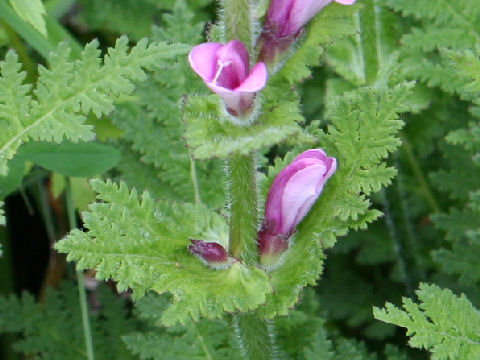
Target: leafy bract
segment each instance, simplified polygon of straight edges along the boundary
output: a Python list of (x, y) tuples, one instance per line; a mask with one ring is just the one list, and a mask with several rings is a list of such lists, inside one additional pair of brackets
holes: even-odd
[(146, 80), (145, 70), (160, 69), (165, 66), (165, 61), (188, 51), (188, 45), (168, 45), (164, 43), (156, 43), (148, 44), (145, 39), (129, 50), (127, 37), (122, 37), (117, 42), (116, 47), (109, 50), (102, 63), (98, 46), (98, 42), (94, 41), (86, 46), (79, 60), (73, 61), (69, 60), (69, 47), (64, 43), (60, 44), (58, 50), (49, 57), (49, 68), (39, 67), (39, 78), (34, 93), (30, 94), (31, 86), (23, 84), (26, 74), (20, 71), (20, 64), (15, 53), (9, 51), (4, 62), (0, 62), (0, 120), (4, 125), (0, 137), (0, 175), (7, 174), (7, 160), (13, 156), (21, 143), (30, 139), (59, 142), (66, 138), (74, 142), (91, 140), (94, 136), (91, 126), (85, 124), (86, 115), (91, 111), (98, 117), (111, 112), (114, 108), (114, 102), (119, 96), (131, 93), (134, 88), (132, 81)]
[(459, 298), (448, 289), (442, 289), (435, 285), (420, 284), (420, 288), (416, 293), (421, 303), (416, 305), (410, 298), (403, 298), (403, 310), (387, 302), (384, 309), (374, 308), (374, 317), (379, 320), (407, 328), (407, 335), (411, 337), (409, 343), (412, 347), (424, 348), (432, 352), (432, 360), (476, 359), (480, 357), (480, 338), (479, 334), (480, 324), (480, 313), (463, 294)]
[[(400, 144), (398, 133), (403, 124), (398, 115), (409, 108), (405, 105), (412, 84), (399, 84), (391, 90), (367, 88), (348, 93), (329, 104), (326, 115), (332, 120), (327, 133), (319, 132), (319, 146), (326, 150), (327, 154), (337, 158), (338, 170), (325, 186), (322, 194), (308, 215), (300, 225), (290, 250), (286, 253), (283, 265), (270, 273), (273, 285), (276, 290), (275, 295), (268, 295), (267, 306), (260, 309), (268, 316), (288, 313), (288, 309), (296, 302), (303, 286), (315, 283), (322, 270), (324, 257), (323, 250), (332, 247), (337, 236), (345, 235), (349, 229), (364, 229), (371, 222), (380, 216), (381, 212), (375, 209), (370, 209), (370, 202), (367, 196), (390, 183), (395, 174), (395, 169), (387, 166), (384, 161), (390, 153), (396, 150)], [(261, 188), (266, 190), (276, 175), (294, 157), (290, 155), (286, 160), (277, 162), (276, 167), (270, 169), (268, 178)]]
[(308, 139), (302, 131), (298, 123), (303, 122), (303, 118), (298, 109), (298, 104), (294, 102), (287, 102), (269, 105), (265, 104), (263, 113), (255, 123), (249, 126), (238, 126), (228, 120), (219, 98), (215, 95), (190, 97), (185, 108), (187, 125), (186, 140), (192, 148), (193, 155), (199, 159), (206, 159), (214, 157), (226, 158), (233, 154), (248, 154), (253, 151), (269, 147), (280, 142), (290, 140)]
[(135, 191), (130, 192), (124, 184), (117, 185), (109, 181), (105, 182), (96, 180), (92, 182), (93, 189), (98, 192), (98, 202), (90, 206), (90, 211), (83, 213), (84, 225), (89, 230), (88, 234), (77, 229), (56, 245), (57, 250), (68, 253), (68, 259), (78, 261), (78, 269), (94, 268), (97, 272), (97, 278), (102, 279), (112, 278), (118, 282), (119, 289), (124, 290), (131, 287), (138, 298), (150, 289), (159, 293), (168, 292), (172, 293), (174, 302), (165, 312), (162, 319), (164, 324), (172, 325), (177, 322), (184, 323), (191, 317), (196, 320), (202, 315), (208, 318), (220, 317), (224, 311), (246, 311), (257, 307), (264, 302), (266, 294), (272, 291), (267, 275), (263, 270), (236, 262), (227, 270), (213, 270), (208, 268), (188, 251), (189, 239), (199, 239), (218, 242), (226, 246), (228, 242), (228, 228), (222, 217), (201, 205), (180, 205), (164, 202), (155, 202), (145, 191), (139, 199)]

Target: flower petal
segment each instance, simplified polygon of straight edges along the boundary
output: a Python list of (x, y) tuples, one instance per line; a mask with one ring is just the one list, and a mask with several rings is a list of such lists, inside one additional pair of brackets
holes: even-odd
[(282, 232), (285, 233), (291, 232), (305, 216), (313, 205), (323, 189), (324, 184), (326, 180), (324, 176), (327, 171), (326, 165), (318, 160), (317, 164), (308, 166), (294, 174), (289, 180), (285, 187), (282, 199)]
[(204, 43), (193, 47), (189, 55), (189, 62), (192, 68), (205, 82), (209, 82), (213, 80), (215, 76), (216, 72), (217, 58), (217, 52), (224, 46), (220, 43), (209, 43)]
[(256, 92), (262, 89), (266, 84), (268, 76), (267, 66), (261, 61), (254, 66), (252, 70), (248, 76), (240, 85), (240, 86), (235, 89), (235, 91), (244, 92)]

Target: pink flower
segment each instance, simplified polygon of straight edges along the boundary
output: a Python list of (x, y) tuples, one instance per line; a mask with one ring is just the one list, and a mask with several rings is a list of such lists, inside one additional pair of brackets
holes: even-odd
[(215, 268), (224, 268), (228, 266), (229, 262), (229, 258), (227, 252), (222, 245), (214, 242), (206, 242), (201, 240), (197, 240), (191, 239), (192, 244), (188, 247), (191, 253), (197, 257), (208, 266)]
[[(324, 7), (333, 1), (331, 0), (272, 0), (267, 13), (265, 22), (260, 40), (260, 52), (259, 59), (270, 63), (274, 62), (277, 54), (285, 52), (296, 39), (304, 25), (320, 11)], [(356, 0), (333, 0), (339, 3), (346, 5), (352, 5)]]
[(296, 227), (307, 214), (321, 193), (326, 182), (336, 170), (336, 158), (328, 157), (322, 149), (312, 149), (304, 152), (296, 157), (293, 162), (280, 172), (273, 182), (267, 198), (265, 210), (265, 217), (262, 227), (258, 235), (258, 245), (262, 264), (269, 266), (276, 263), (281, 254), (288, 248), (290, 238), (295, 231)]
[(189, 54), (189, 62), (194, 71), (200, 76), (209, 88), (223, 98), (228, 111), (234, 116), (243, 115), (251, 109), (256, 92), (260, 90), (265, 86), (267, 79), (267, 69), (264, 63), (257, 63), (250, 72), (249, 54), (244, 44), (237, 40), (233, 40), (224, 45), (220, 43), (205, 43), (194, 47)]

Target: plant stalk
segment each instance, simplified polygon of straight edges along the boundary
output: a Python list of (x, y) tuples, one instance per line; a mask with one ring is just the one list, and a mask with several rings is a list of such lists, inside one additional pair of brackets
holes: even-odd
[[(81, 311), (83, 329), (87, 358), (87, 360), (95, 360), (95, 357), (93, 347), (93, 341), (91, 332), (91, 328), (89, 319), (87, 299), (83, 275), (82, 271), (77, 271), (77, 279), (79, 295), (79, 299)], [(66, 198), (67, 214), (71, 230), (77, 228), (77, 223), (76, 219), (75, 208), (71, 186), (71, 182), (70, 178), (66, 178)]]
[(246, 263), (252, 265), (257, 264), (258, 256), (256, 237), (257, 229), (257, 205), (256, 170), (253, 155), (234, 155), (228, 161), (228, 171), (230, 206), (230, 241), (229, 248), (230, 252), (233, 256), (242, 260)]

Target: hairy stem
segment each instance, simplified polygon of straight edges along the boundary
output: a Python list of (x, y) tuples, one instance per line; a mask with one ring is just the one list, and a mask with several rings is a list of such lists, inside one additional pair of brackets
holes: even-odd
[[(77, 274), (79, 297), (82, 319), (83, 330), (86, 348), (87, 360), (95, 360), (91, 330), (88, 312), (88, 308), (87, 299), (84, 281), (82, 272), (78, 270)], [(71, 183), (70, 178), (68, 178), (66, 188), (66, 198), (67, 214), (71, 230), (77, 228), (77, 224), (76, 220), (75, 209), (71, 187)]]
[(236, 314), (232, 316), (232, 326), (234, 333), (236, 345), (240, 351), (243, 358), (251, 360), (272, 360), (280, 358), (276, 352), (275, 339), (275, 335), (274, 325), (272, 320), (261, 320), (254, 314)]
[(223, 0), (223, 9), (225, 30), (224, 33), (226, 42), (235, 39), (242, 41), (247, 48), (250, 54), (252, 53), (253, 45), (253, 27), (251, 19), (252, 17), (250, 0)]
[(230, 204), (230, 240), (229, 249), (231, 254), (247, 263), (252, 265), (257, 263), (257, 245), (256, 241), (257, 223), (257, 193), (255, 172), (256, 172), (254, 159), (252, 155), (245, 156), (241, 155), (233, 155), (228, 162), (228, 173)]

